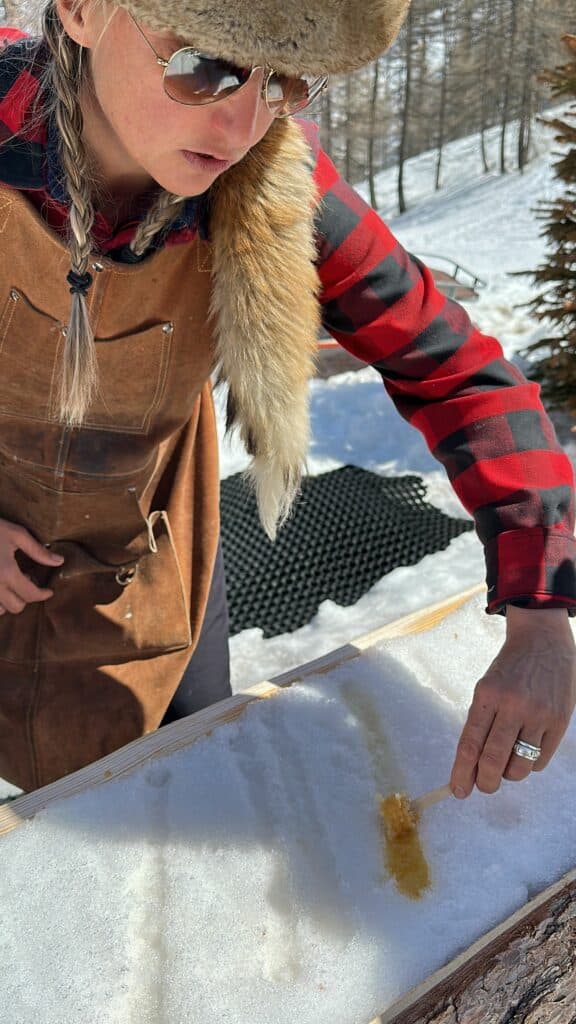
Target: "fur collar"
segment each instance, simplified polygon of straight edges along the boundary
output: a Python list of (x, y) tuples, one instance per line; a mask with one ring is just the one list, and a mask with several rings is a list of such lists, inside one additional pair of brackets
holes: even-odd
[(314, 217), (317, 200), (310, 149), (299, 127), (288, 119), (274, 121), (265, 138), (239, 163), (213, 185), (211, 218), (213, 286), (211, 305), (220, 375), (229, 385), (228, 427), (238, 427), (243, 441), (253, 458), (248, 473), (255, 485), (261, 521), (271, 539), (287, 516), (299, 486), (309, 441), (308, 383), (313, 372), (320, 316), (319, 295), (320, 283), (315, 264)]

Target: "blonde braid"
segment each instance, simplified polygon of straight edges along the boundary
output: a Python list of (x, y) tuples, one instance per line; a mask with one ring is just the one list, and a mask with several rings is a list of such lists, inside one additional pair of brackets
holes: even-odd
[(69, 276), (72, 298), (70, 321), (66, 335), (61, 386), (60, 413), (63, 420), (72, 425), (81, 423), (97, 386), (98, 374), (95, 343), (87, 307), (86, 294), (91, 282), (91, 276), (88, 271), (92, 248), (91, 234), (94, 221), (94, 209), (91, 197), (88, 161), (82, 139), (83, 121), (79, 95), (83, 75), (81, 49), (64, 31), (53, 2), (46, 7), (43, 19), (43, 33), (51, 55), (47, 71), (53, 111), (59, 129), (61, 158), (71, 203), (69, 218), (70, 224), (70, 246), (72, 270)]
[(176, 218), (182, 211), (186, 203), (186, 199), (169, 192), (162, 190), (146, 217), (139, 226), (130, 246), (136, 256), (141, 256), (147, 251), (154, 238)]
[[(61, 159), (71, 206), (69, 216), (72, 272), (68, 279), (71, 285), (72, 303), (63, 361), (60, 409), (61, 419), (72, 425), (81, 425), (98, 383), (98, 369), (95, 344), (86, 301), (86, 293), (91, 283), (91, 276), (88, 270), (93, 245), (91, 236), (95, 215), (91, 192), (88, 159), (82, 139), (83, 127), (80, 93), (83, 82), (82, 49), (65, 33), (57, 12), (55, 2), (51, 0), (45, 9), (43, 17), (43, 33), (51, 55), (44, 78), (42, 91), (46, 99), (46, 110), (54, 116), (59, 130)], [(138, 257), (144, 255), (157, 235), (171, 223), (184, 209), (187, 198), (162, 190), (140, 225), (130, 245), (131, 251)]]

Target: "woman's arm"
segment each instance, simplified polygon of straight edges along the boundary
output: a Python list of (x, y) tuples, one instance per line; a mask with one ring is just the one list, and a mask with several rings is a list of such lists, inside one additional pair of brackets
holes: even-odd
[(499, 341), (476, 330), (462, 306), (439, 292), (428, 268), (405, 251), (380, 218), (344, 180), (318, 144), (316, 126), (301, 123), (315, 154), (315, 175), (321, 200), (317, 218), (318, 268), (322, 284), (323, 321), (326, 328), (349, 351), (377, 368), (399, 413), (422, 433), (433, 455), (444, 465), (455, 492), (472, 516), (485, 549), (488, 586), (488, 612), (503, 612), (508, 603), (533, 608), (564, 607), (576, 612), (576, 546), (574, 538), (574, 478), (571, 464), (558, 443), (551, 423), (540, 401), (538, 385), (527, 381), (516, 366), (505, 359)]
[[(488, 585), (488, 612), (507, 612), (506, 639), (500, 652), (476, 686), (473, 702), (456, 752), (451, 780), (454, 793), (466, 798), (475, 785), (484, 792), (496, 792), (503, 778), (520, 782), (534, 767), (545, 767), (560, 743), (576, 702), (576, 653), (568, 615), (576, 610), (576, 588), (574, 524), (574, 479), (571, 464), (559, 444), (539, 397), (539, 388), (525, 379), (516, 366), (505, 359), (499, 342), (475, 329), (463, 308), (439, 292), (428, 269), (404, 250), (380, 218), (339, 175), (314, 138), (314, 129), (305, 129), (316, 157), (316, 178), (321, 198), (317, 219), (318, 267), (323, 288), (324, 325), (343, 346), (378, 369), (399, 413), (422, 432), (433, 455), (444, 465), (456, 493), (473, 517), (485, 549)], [(518, 738), (543, 749), (537, 763), (518, 756), (513, 749)]]

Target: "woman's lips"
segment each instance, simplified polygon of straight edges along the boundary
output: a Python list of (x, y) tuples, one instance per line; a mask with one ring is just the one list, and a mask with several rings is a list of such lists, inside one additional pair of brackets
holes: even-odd
[(220, 173), (227, 170), (233, 165), (233, 161), (218, 159), (207, 154), (201, 154), (186, 150), (182, 150), (183, 156), (192, 167), (198, 170), (216, 173)]

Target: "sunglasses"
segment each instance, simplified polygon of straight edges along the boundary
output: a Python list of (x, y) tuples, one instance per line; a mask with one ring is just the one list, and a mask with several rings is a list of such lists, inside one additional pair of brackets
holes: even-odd
[(274, 117), (288, 117), (305, 109), (327, 88), (328, 76), (303, 76), (299, 78), (290, 77), (276, 72), (270, 65), (262, 65), (249, 68), (241, 68), (230, 62), (204, 55), (192, 47), (184, 47), (176, 51), (169, 60), (163, 59), (156, 51), (136, 20), (130, 15), (131, 19), (154, 54), (158, 65), (164, 68), (163, 82), (165, 91), (172, 100), (185, 105), (197, 106), (213, 103), (232, 95), (246, 85), (256, 71), (263, 71), (262, 96), (266, 103), (269, 111)]

